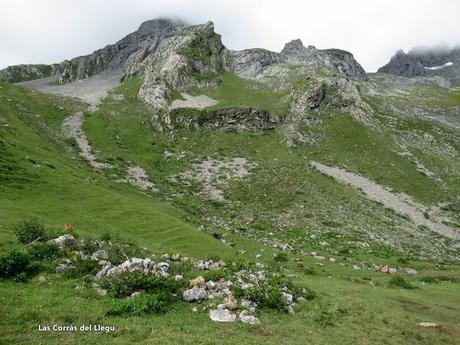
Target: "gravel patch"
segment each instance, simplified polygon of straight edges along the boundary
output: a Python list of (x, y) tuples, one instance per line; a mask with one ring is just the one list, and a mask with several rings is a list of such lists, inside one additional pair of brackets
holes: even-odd
[(144, 191), (150, 191), (157, 192), (159, 191), (150, 180), (148, 176), (143, 168), (139, 166), (130, 166), (127, 171), (127, 175), (125, 179), (118, 181), (121, 182), (126, 182), (137, 188), (138, 188)]
[(78, 98), (90, 104), (90, 109), (95, 110), (100, 102), (101, 99), (107, 95), (107, 91), (119, 85), (122, 74), (122, 69), (109, 69), (91, 77), (84, 79), (61, 85), (54, 85), (57, 81), (56, 77), (51, 77), (17, 83), (20, 85), (46, 93), (62, 95)]
[(83, 113), (84, 112), (80, 111), (73, 114), (65, 119), (62, 124), (62, 130), (66, 138), (74, 138), (80, 149), (80, 155), (87, 160), (92, 167), (96, 169), (104, 169), (109, 168), (112, 166), (106, 163), (102, 163), (98, 162), (95, 156), (92, 152), (92, 150), (86, 136), (81, 127), (83, 122)]
[(185, 100), (177, 100), (173, 101), (171, 105), (170, 104), (169, 109), (184, 108), (192, 108), (203, 109), (212, 106), (216, 105), (218, 102), (215, 100), (209, 97), (204, 95), (194, 96), (184, 93), (181, 94), (184, 99)]
[[(179, 175), (181, 178), (187, 180), (191, 180), (201, 182), (203, 186), (201, 194), (209, 199), (220, 202), (225, 202), (224, 193), (219, 187), (223, 185), (230, 180), (241, 179), (250, 174), (250, 170), (256, 165), (253, 163), (249, 163), (246, 158), (237, 157), (237, 158), (222, 160), (209, 159), (197, 164), (193, 164), (193, 168)], [(176, 181), (176, 177), (172, 178)]]
[(344, 170), (334, 167), (327, 166), (317, 162), (312, 161), (311, 165), (322, 173), (332, 177), (340, 182), (345, 183), (362, 190), (369, 199), (382, 203), (384, 206), (392, 209), (398, 213), (406, 215), (418, 226), (422, 225), (427, 227), (431, 230), (445, 237), (456, 240), (460, 239), (460, 234), (454, 229), (444, 224), (436, 222), (426, 219), (423, 212), (428, 210), (425, 206), (416, 202), (406, 194), (401, 193), (397, 194), (392, 192), (370, 180), (366, 178)]

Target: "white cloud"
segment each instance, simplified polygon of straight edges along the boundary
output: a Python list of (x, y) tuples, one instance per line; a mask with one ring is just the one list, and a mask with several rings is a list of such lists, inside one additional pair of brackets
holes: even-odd
[(398, 48), (408, 50), (416, 45), (459, 44), (460, 22), (457, 17), (460, 12), (460, 2), (456, 0), (348, 0), (297, 1), (293, 0), (275, 1), (234, 0), (229, 2), (206, 0), (199, 1), (187, 0), (78, 0), (0, 0), (0, 38), (2, 52), (0, 56), (0, 68), (11, 64), (24, 63), (50, 63), (85, 54), (114, 42), (138, 27), (142, 21), (161, 16), (181, 18), (191, 23), (200, 23), (211, 19), (215, 24), (216, 31), (222, 34), (224, 43), (231, 49), (258, 47), (279, 51), (287, 41), (300, 37), (305, 45), (311, 44), (321, 48), (335, 47), (351, 51), (366, 70), (373, 71), (387, 62)]

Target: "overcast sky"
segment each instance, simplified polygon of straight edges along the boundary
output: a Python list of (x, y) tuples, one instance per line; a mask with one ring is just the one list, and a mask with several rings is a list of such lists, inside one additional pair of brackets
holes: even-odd
[(440, 44), (458, 45), (460, 41), (460, 0), (280, 0), (233, 0), (229, 1), (207, 0), (45, 0), (0, 0), (0, 68), (19, 63), (51, 63), (89, 53), (110, 43), (114, 43), (125, 35), (135, 30), (143, 21), (161, 16), (179, 18), (191, 23), (200, 23), (212, 20), (218, 33), (222, 34), (224, 44), (231, 49), (258, 47), (279, 51), (287, 41), (299, 37), (306, 45), (311, 44), (319, 48), (340, 48), (350, 51), (367, 71), (374, 71), (387, 62), (397, 49), (407, 50), (415, 46)]

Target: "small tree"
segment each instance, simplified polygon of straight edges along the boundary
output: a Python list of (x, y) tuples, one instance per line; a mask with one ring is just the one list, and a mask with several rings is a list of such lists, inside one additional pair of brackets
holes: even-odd
[(16, 236), (19, 242), (23, 244), (27, 244), (34, 241), (44, 241), (46, 236), (44, 227), (38, 219), (34, 218), (29, 218), (31, 219), (26, 220), (21, 224), (20, 224), (16, 230)]

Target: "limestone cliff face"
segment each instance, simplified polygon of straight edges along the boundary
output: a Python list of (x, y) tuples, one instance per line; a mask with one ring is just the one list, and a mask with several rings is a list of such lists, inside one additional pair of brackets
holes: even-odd
[(281, 54), (287, 57), (290, 64), (294, 65), (309, 64), (323, 65), (334, 69), (347, 76), (360, 80), (368, 80), (367, 74), (359, 63), (356, 61), (351, 53), (343, 50), (335, 49), (330, 49), (320, 50), (311, 45), (306, 48), (300, 39), (290, 41), (286, 44), (281, 52)]
[(15, 82), (43, 78), (41, 77), (55, 76), (60, 84), (66, 83), (87, 78), (108, 69), (123, 69), (128, 66), (130, 75), (138, 72), (133, 65), (137, 66), (138, 62), (143, 60), (155, 46), (165, 38), (176, 34), (181, 28), (186, 27), (184, 23), (167, 19), (155, 19), (142, 23), (139, 29), (123, 38), (114, 44), (111, 44), (88, 55), (81, 56), (52, 65), (24, 65), (12, 66), (0, 71), (0, 80)]
[[(64, 83), (87, 78), (100, 72), (106, 69), (112, 69), (125, 68), (125, 65), (130, 66), (142, 59), (152, 49), (165, 38), (175, 34), (180, 28), (186, 26), (181, 22), (173, 21), (166, 19), (157, 19), (143, 22), (138, 30), (128, 35), (114, 44), (107, 46), (88, 55), (77, 57), (73, 59), (62, 62), (59, 66), (59, 79), (60, 83)], [(130, 74), (134, 73), (138, 71), (131, 67)]]
[(144, 83), (138, 96), (155, 107), (165, 108), (170, 94), (173, 89), (180, 91), (186, 91), (192, 87), (215, 85), (220, 82), (220, 75), (225, 69), (224, 55), (227, 51), (222, 44), (220, 36), (214, 32), (214, 27), (212, 21), (202, 25), (190, 26), (183, 29), (174, 36), (163, 39), (158, 45), (140, 64), (139, 69), (145, 71)]

